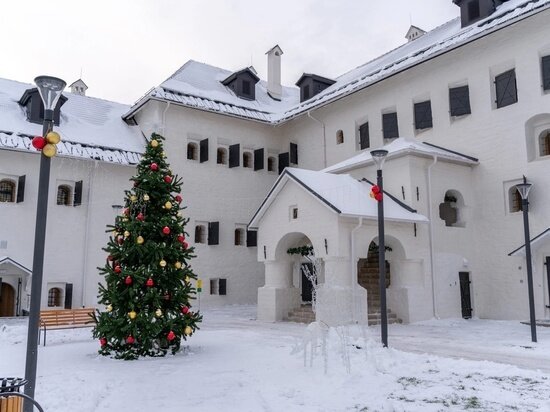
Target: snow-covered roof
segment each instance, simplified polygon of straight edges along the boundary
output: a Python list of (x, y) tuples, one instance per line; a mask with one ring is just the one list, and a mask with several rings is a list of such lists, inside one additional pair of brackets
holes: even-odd
[[(378, 219), (378, 203), (370, 195), (372, 184), (364, 180), (360, 181), (355, 179), (349, 175), (341, 175), (295, 168), (287, 168), (279, 177), (261, 205), (249, 223), (249, 228), (258, 229), (259, 222), (278, 194), (289, 181), (295, 182), (306, 191), (317, 198), (320, 202), (334, 212), (345, 217), (361, 217), (374, 220)], [(425, 223), (429, 221), (425, 216), (421, 215), (389, 194), (384, 199), (384, 218), (389, 221)]]
[(5, 256), (0, 256), (0, 265), (8, 263), (16, 267), (29, 274), (32, 274), (31, 270), (27, 268), (19, 263), (15, 261), (9, 257)]
[[(94, 159), (110, 162), (126, 164), (134, 164), (138, 162), (140, 155), (144, 151), (145, 140), (138, 126), (130, 126), (120, 118), (129, 108), (129, 106), (100, 99), (64, 92), (64, 96), (68, 98), (61, 108), (60, 125), (54, 128), (61, 134), (62, 141), (58, 146), (59, 155)], [(18, 102), (25, 91), (37, 87), (33, 85), (5, 79), (0, 79), (0, 149), (27, 151), (37, 152), (30, 144), (31, 137), (42, 133), (42, 125), (29, 122), (26, 117), (25, 108), (20, 106)]]
[(274, 124), (278, 124), (356, 92), (398, 73), (437, 56), (443, 54), (550, 7), (550, 0), (510, 0), (503, 4), (490, 16), (462, 29), (460, 18), (456, 18), (405, 44), (381, 56), (338, 77), (335, 83), (307, 101), (299, 102), (299, 89), (292, 87), (283, 87), (283, 96), (280, 102), (273, 100), (267, 93), (267, 82), (261, 80), (256, 86), (256, 101), (248, 101), (239, 98), (227, 87), (219, 82), (232, 73), (226, 70), (190, 60), (159, 87), (154, 88), (136, 102), (123, 118), (130, 118), (149, 100), (168, 100), (192, 108)]
[[(437, 156), (439, 160), (472, 166), (478, 164), (478, 159), (470, 156), (424, 142), (418, 142), (414, 139), (401, 137), (394, 140), (381, 148), (388, 151), (387, 160), (396, 158), (407, 155), (414, 155), (422, 157), (432, 157)], [(374, 161), (369, 151), (364, 151), (348, 159), (323, 169), (324, 172), (337, 173), (347, 171), (372, 164)]]
[[(532, 248), (535, 248), (546, 241), (550, 236), (550, 228), (548, 228), (533, 238), (531, 239), (530, 243)], [(525, 244), (524, 244), (507, 255), (509, 256), (525, 256), (526, 254), (525, 248)]]

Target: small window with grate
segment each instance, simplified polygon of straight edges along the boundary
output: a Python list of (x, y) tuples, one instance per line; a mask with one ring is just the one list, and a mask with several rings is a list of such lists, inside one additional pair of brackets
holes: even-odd
[(16, 187), (15, 182), (12, 181), (7, 179), (2, 179), (4, 180), (0, 180), (0, 202), (15, 202)]
[(71, 204), (71, 189), (72, 188), (67, 185), (59, 185), (57, 189), (57, 205), (70, 206)]
[(243, 152), (243, 167), (246, 168), (253, 168), (252, 153), (248, 152)]
[(449, 89), (449, 95), (450, 115), (454, 117), (468, 115), (466, 114), (471, 114), (470, 100), (469, 95), (469, 86), (465, 85), (467, 86), (463, 86)]
[(190, 160), (198, 160), (198, 146), (196, 143), (192, 142), (191, 142), (187, 144), (187, 159)]
[(430, 100), (414, 104), (414, 109), (415, 129), (418, 130), (428, 129), (433, 127), (432, 113), (431, 106), (431, 101)]
[(203, 244), (206, 243), (206, 229), (205, 225), (201, 224), (197, 224), (195, 227), (195, 235), (194, 239), (195, 243), (199, 243)]
[(217, 164), (226, 165), (227, 165), (227, 149), (220, 147), (218, 148), (217, 149)]
[(539, 138), (539, 142), (540, 156), (550, 156), (550, 130), (545, 130), (540, 134)]
[(234, 232), (234, 245), (239, 246), (244, 246), (245, 244), (245, 230), (242, 228), (236, 228)]
[(499, 108), (505, 107), (518, 102), (517, 86), (516, 79), (515, 68), (499, 75), (495, 77), (495, 87), (496, 103), (496, 107)]
[(509, 196), (509, 212), (512, 213), (518, 212), (522, 211), (522, 198), (519, 191), (517, 189), (515, 185), (514, 185), (509, 188), (508, 192)]
[(48, 307), (60, 307), (61, 305), (61, 298), (62, 292), (60, 288), (54, 287), (55, 288), (50, 288), (48, 292)]

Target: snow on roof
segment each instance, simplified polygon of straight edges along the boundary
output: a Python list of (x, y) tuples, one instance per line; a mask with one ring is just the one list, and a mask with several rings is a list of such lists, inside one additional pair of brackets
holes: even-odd
[[(258, 228), (259, 221), (288, 181), (293, 181), (320, 200), (327, 207), (342, 216), (353, 217), (360, 217), (377, 220), (378, 216), (378, 203), (369, 196), (373, 184), (366, 181), (359, 181), (348, 175), (341, 175), (295, 168), (286, 168), (274, 185), (262, 204), (249, 223), (249, 228)], [(387, 221), (425, 223), (429, 220), (424, 216), (412, 211), (405, 205), (397, 201), (392, 197), (386, 196), (384, 202), (384, 216)]]
[[(546, 240), (547, 240), (550, 235), (550, 228), (548, 228), (530, 240), (531, 247), (534, 248), (541, 244)], [(509, 256), (525, 256), (526, 254), (525, 248), (525, 244), (524, 244), (507, 255)]]
[[(89, 158), (120, 163), (133, 163), (144, 150), (145, 140), (138, 126), (130, 126), (123, 121), (121, 116), (128, 110), (129, 106), (100, 99), (63, 92), (68, 99), (61, 108), (60, 125), (55, 128), (62, 136), (62, 143), (58, 144), (59, 153), (69, 156)], [(25, 108), (18, 103), (25, 90), (35, 88), (36, 86), (5, 79), (0, 79), (0, 149), (4, 148), (14, 150), (35, 150), (30, 144), (30, 137), (42, 134), (42, 125), (29, 122), (26, 117)]]
[(381, 56), (338, 77), (335, 83), (307, 101), (299, 103), (299, 89), (292, 87), (283, 87), (283, 97), (280, 102), (273, 100), (267, 93), (267, 82), (261, 80), (256, 86), (256, 101), (249, 101), (239, 98), (227, 87), (219, 82), (232, 73), (226, 70), (191, 60), (158, 87), (154, 88), (143, 97), (125, 114), (123, 118), (129, 118), (149, 100), (168, 100), (193, 108), (274, 124), (282, 123), (306, 112), (320, 107), (364, 88), (434, 57), (454, 49), (492, 32), (550, 7), (550, 0), (510, 0), (500, 6), (492, 15), (462, 29), (460, 18), (456, 18), (409, 42)]
[[(418, 142), (412, 138), (406, 138), (400, 137), (379, 149), (384, 149), (388, 151), (387, 159), (397, 158), (408, 154), (424, 157), (431, 157), (436, 156), (440, 160), (472, 166), (478, 164), (478, 159), (460, 153), (424, 142)], [(323, 169), (324, 172), (335, 173), (347, 171), (375, 163), (369, 151), (364, 151), (348, 159)]]

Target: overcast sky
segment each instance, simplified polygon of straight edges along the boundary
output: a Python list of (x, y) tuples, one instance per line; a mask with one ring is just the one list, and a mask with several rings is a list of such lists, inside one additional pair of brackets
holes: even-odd
[(130, 104), (151, 88), (159, 84), (190, 59), (233, 70), (253, 64), (262, 79), (266, 78), (266, 51), (278, 43), (283, 50), (282, 63), (283, 84), (292, 86), (304, 71), (328, 77), (335, 77), (406, 42), (404, 37), (411, 23), (425, 30), (429, 30), (459, 15), (459, 8), (449, 0), (137, 0), (0, 0), (0, 77), (31, 83), (37, 75), (48, 74), (63, 78), (69, 84), (81, 76), (89, 87), (88, 95)]

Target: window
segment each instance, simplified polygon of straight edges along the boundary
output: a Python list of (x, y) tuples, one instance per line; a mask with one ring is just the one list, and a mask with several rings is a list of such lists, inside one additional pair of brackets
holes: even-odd
[(234, 234), (234, 244), (237, 246), (243, 246), (245, 243), (245, 232), (243, 228), (236, 228)]
[(243, 93), (245, 95), (250, 96), (251, 92), (251, 86), (250, 81), (246, 80), (244, 80), (242, 81)]
[(310, 97), (310, 87), (309, 85), (305, 85), (303, 89), (303, 99), (302, 101), (308, 100)]
[(359, 144), (360, 150), (362, 150), (370, 147), (369, 125), (368, 122), (366, 122), (359, 126)]
[(391, 139), (399, 137), (398, 123), (397, 112), (391, 113), (386, 113), (382, 115), (383, 131), (383, 135), (384, 139)]
[(431, 105), (431, 100), (417, 103), (414, 104), (414, 108), (415, 130), (421, 130), (431, 128), (433, 127)]
[(243, 152), (243, 167), (246, 168), (252, 168), (252, 154), (249, 152)]
[(55, 287), (48, 290), (48, 307), (60, 307), (61, 305), (61, 296), (62, 292), (60, 288)]
[(473, 0), (468, 3), (468, 13), (469, 21), (472, 21), (479, 18), (480, 16), (480, 9), (479, 0)]
[(550, 130), (546, 130), (541, 133), (539, 137), (540, 156), (549, 156), (550, 154)]
[(496, 76), (495, 79), (496, 107), (501, 108), (516, 103), (518, 100), (516, 78), (515, 69), (513, 69)]
[(337, 145), (345, 143), (344, 142), (344, 134), (342, 130), (338, 130), (336, 133), (336, 143)]
[(210, 294), (213, 295), (226, 295), (227, 293), (227, 280), (225, 279), (210, 279)]
[(226, 165), (227, 163), (227, 151), (225, 148), (221, 148), (221, 147), (217, 149), (217, 164)]
[(271, 157), (273, 156), (267, 158), (267, 166), (268, 172), (276, 172), (277, 166), (276, 167), (277, 163), (275, 157)]
[(187, 159), (190, 160), (198, 160), (198, 147), (196, 143), (191, 143), (193, 142), (187, 144)]
[(543, 86), (543, 90), (547, 91), (550, 90), (550, 55), (542, 57), (542, 74)]
[(469, 86), (466, 85), (461, 87), (451, 88), (449, 90), (449, 94), (450, 116), (461, 116), (471, 114), (469, 94)]
[(522, 211), (522, 199), (520, 193), (517, 189), (515, 185), (514, 185), (510, 187), (508, 192), (509, 196), (509, 212), (512, 213), (518, 212)]
[(70, 206), (71, 204), (71, 189), (69, 186), (65, 185), (59, 185), (57, 189), (57, 205), (61, 205)]
[(206, 229), (204, 225), (200, 224), (198, 224), (195, 228), (195, 243), (206, 243)]
[(0, 181), (0, 202), (15, 202), (15, 194), (16, 186), (14, 182), (10, 180), (5, 179)]
[(298, 217), (298, 209), (297, 207), (293, 207), (292, 209), (291, 207), (291, 215), (292, 219), (297, 219)]

